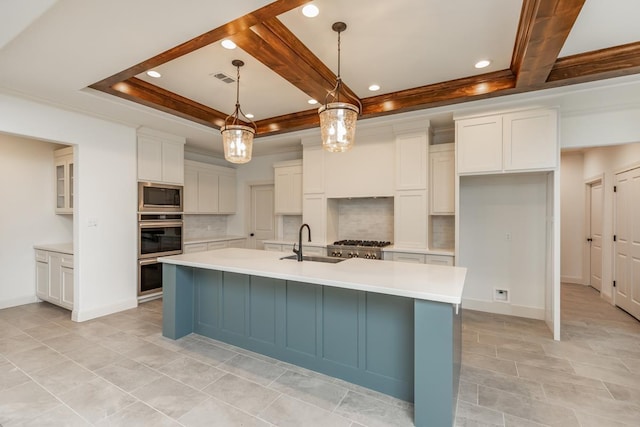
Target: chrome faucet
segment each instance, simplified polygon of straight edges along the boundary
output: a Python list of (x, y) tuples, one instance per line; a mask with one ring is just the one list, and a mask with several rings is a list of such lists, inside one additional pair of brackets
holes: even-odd
[(303, 262), (302, 241), (302, 234), (303, 228), (307, 227), (308, 233), (308, 242), (311, 242), (310, 232), (310, 228), (308, 224), (304, 223), (305, 224), (302, 224), (299, 230), (299, 236), (298, 249), (295, 248), (295, 244), (294, 243), (293, 251), (297, 256), (297, 261), (301, 262), (302, 260)]

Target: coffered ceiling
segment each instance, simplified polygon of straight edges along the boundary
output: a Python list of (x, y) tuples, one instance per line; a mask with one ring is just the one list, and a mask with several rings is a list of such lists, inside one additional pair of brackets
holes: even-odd
[[(67, 105), (140, 125), (155, 125), (147, 116), (181, 125), (180, 131), (196, 149), (218, 154), (222, 151), (217, 130), (235, 105), (236, 83), (225, 83), (213, 76), (221, 74), (236, 78), (232, 59), (243, 59), (240, 84), (240, 101), (244, 112), (254, 114), (258, 129), (258, 139), (279, 134), (284, 142), (289, 132), (318, 126), (317, 106), (308, 105), (310, 98), (323, 102), (327, 91), (333, 87), (337, 70), (337, 35), (330, 26), (338, 20), (348, 24), (341, 37), (341, 75), (347, 89), (363, 102), (362, 119), (640, 73), (640, 27), (635, 20), (640, 14), (640, 3), (636, 0), (398, 0), (394, 1), (346, 0), (281, 0), (273, 2), (256, 0), (230, 3), (190, 0), (181, 2), (138, 0), (134, 2), (112, 0), (108, 6), (76, 0), (34, 0), (29, 11), (20, 0), (8, 0), (16, 14), (5, 34), (0, 30), (0, 87)], [(71, 62), (56, 83), (37, 77), (34, 70), (21, 68), (15, 62), (23, 60), (28, 48), (44, 57), (53, 68), (56, 49), (62, 52), (59, 59)], [(67, 78), (69, 88), (93, 97), (96, 102), (72, 100), (58, 87)], [(302, 16), (301, 8), (311, 2), (321, 11), (315, 19)], [(221, 47), (221, 40), (231, 39), (239, 46), (232, 51)], [(485, 69), (473, 68), (479, 59), (489, 59), (492, 63)], [(162, 78), (151, 78), (145, 73), (150, 70), (161, 72)], [(374, 93), (367, 88), (374, 83), (382, 88)]]

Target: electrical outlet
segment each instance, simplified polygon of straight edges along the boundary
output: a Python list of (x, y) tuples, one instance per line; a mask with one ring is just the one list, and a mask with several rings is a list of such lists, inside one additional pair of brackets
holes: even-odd
[(509, 302), (509, 290), (505, 289), (502, 289), (494, 288), (494, 301), (499, 302)]

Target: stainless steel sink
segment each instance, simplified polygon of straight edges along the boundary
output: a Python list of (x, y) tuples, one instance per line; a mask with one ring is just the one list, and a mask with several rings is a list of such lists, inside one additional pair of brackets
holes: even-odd
[[(341, 262), (345, 260), (345, 258), (330, 257), (324, 256), (303, 255), (303, 261), (321, 262), (326, 263), (331, 263), (333, 264)], [(282, 260), (297, 260), (297, 255), (292, 255), (279, 258)]]

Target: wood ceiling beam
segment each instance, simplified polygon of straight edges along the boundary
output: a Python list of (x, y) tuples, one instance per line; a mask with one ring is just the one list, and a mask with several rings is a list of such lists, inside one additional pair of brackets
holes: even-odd
[(524, 0), (510, 68), (516, 77), (516, 87), (520, 88), (541, 85), (546, 81), (567, 38), (586, 0)]
[(161, 88), (134, 77), (122, 82), (119, 82), (103, 90), (103, 92), (172, 114), (213, 128), (220, 128), (224, 123), (224, 119), (228, 116), (221, 112), (174, 93)]
[[(323, 103), (328, 92), (336, 85), (336, 75), (316, 56), (285, 26), (276, 18), (272, 18), (254, 26), (250, 30), (244, 31), (233, 36), (231, 38), (238, 46), (309, 96)], [(343, 84), (341, 92), (341, 98), (348, 97), (358, 99), (353, 91)]]
[(181, 44), (149, 59), (113, 75), (103, 80), (93, 84), (89, 87), (99, 90), (105, 90), (116, 83), (124, 81), (141, 73), (206, 46), (212, 44), (246, 30), (259, 23), (268, 20), (308, 2), (310, 0), (277, 0), (259, 9)]
[(370, 117), (425, 108), (430, 108), (438, 106), (488, 98), (513, 93), (515, 86), (515, 78), (509, 69), (495, 72), (428, 85), (392, 93), (375, 96), (363, 99), (363, 113), (364, 117)]
[(558, 59), (552, 69), (548, 78), (550, 86), (561, 86), (628, 75), (640, 73), (640, 41), (628, 44), (570, 56)]
[[(362, 99), (363, 111), (359, 118), (364, 119), (385, 115), (464, 102), (515, 93), (515, 78), (509, 69), (485, 74), (396, 92)], [(259, 136), (266, 136), (286, 132), (311, 128), (319, 126), (319, 118), (316, 109), (265, 119), (257, 122)]]

